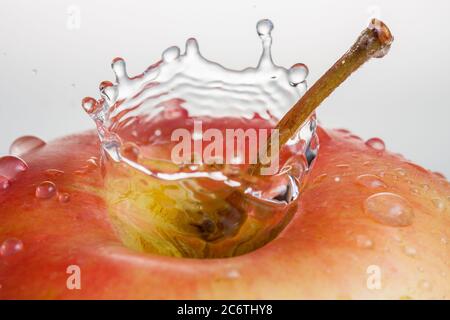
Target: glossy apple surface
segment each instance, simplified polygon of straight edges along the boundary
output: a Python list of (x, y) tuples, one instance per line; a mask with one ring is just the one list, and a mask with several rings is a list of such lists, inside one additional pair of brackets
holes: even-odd
[[(228, 298), (361, 299), (450, 298), (450, 186), (446, 179), (407, 161), (402, 157), (383, 150), (383, 146), (377, 139), (366, 143), (346, 131), (326, 130), (319, 128), (321, 149), (307, 186), (300, 199), (298, 211), (285, 229), (273, 240), (263, 247), (241, 256), (223, 259), (195, 259), (175, 258), (135, 252), (122, 244), (110, 223), (105, 205), (101, 174), (95, 160), (99, 158), (99, 145), (93, 132), (61, 138), (22, 156), (28, 167), (15, 173), (15, 178), (0, 191), (0, 299), (53, 299), (130, 298), (157, 299)], [(66, 285), (69, 275), (66, 271), (69, 265), (78, 265), (81, 271), (81, 290), (69, 290)], [(378, 278), (380, 286), (371, 287), (375, 270)]]

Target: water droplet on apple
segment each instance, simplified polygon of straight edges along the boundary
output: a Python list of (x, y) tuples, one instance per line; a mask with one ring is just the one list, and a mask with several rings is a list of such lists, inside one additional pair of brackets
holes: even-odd
[(445, 206), (444, 201), (440, 200), (442, 199), (434, 198), (436, 199), (432, 199), (432, 202), (435, 207), (439, 212), (443, 212), (445, 210)]
[(66, 203), (70, 201), (70, 194), (68, 193), (62, 193), (58, 194), (58, 199), (60, 203)]
[(306, 65), (302, 63), (298, 63), (296, 64), (295, 64), (289, 69), (288, 74), (288, 78), (289, 82), (292, 86), (296, 86), (305, 80), (308, 75), (309, 71)]
[(403, 252), (408, 256), (412, 257), (416, 256), (417, 252), (417, 251), (414, 247), (410, 246), (406, 246), (403, 248)]
[(227, 272), (227, 278), (232, 279), (238, 279), (240, 276), (240, 272), (238, 270), (234, 269), (233, 269)]
[(33, 136), (24, 136), (17, 138), (11, 145), (9, 151), (10, 154), (18, 156), (22, 155), (39, 148), (45, 146), (46, 143), (41, 139), (37, 137)]
[(79, 170), (75, 170), (74, 174), (79, 175), (84, 175), (89, 173), (92, 172), (98, 168), (97, 158), (96, 157), (92, 157), (87, 160), (86, 161), (86, 165), (82, 166), (83, 167)]
[(406, 176), (406, 171), (402, 168), (398, 168), (394, 170), (396, 171), (395, 172), (400, 176)]
[(38, 185), (35, 192), (35, 196), (40, 199), (48, 199), (53, 197), (56, 193), (56, 186), (53, 182), (49, 181), (44, 181)]
[(345, 134), (351, 134), (351, 133), (348, 129), (342, 128), (338, 128), (340, 129), (335, 129), (335, 131)]
[(356, 238), (356, 242), (358, 247), (364, 249), (369, 249), (373, 248), (373, 242), (368, 236), (364, 235), (357, 235)]
[(383, 188), (387, 188), (387, 186), (383, 181), (382, 179), (375, 175), (369, 174), (364, 174), (362, 175), (361, 175), (356, 178), (356, 182), (360, 185), (371, 189)]
[(85, 162), (87, 162), (87, 166), (92, 167), (90, 168), (94, 169), (98, 167), (97, 159), (96, 157), (92, 157), (90, 158)]
[(316, 179), (313, 180), (313, 184), (315, 185), (319, 184), (325, 180), (328, 176), (325, 172), (324, 174), (322, 174), (314, 178)]
[(45, 169), (45, 174), (50, 177), (59, 177), (64, 175), (64, 171), (56, 169), (47, 169), (46, 171)]
[(342, 169), (349, 169), (350, 167), (350, 165), (346, 164), (340, 164), (336, 165), (337, 168)]
[(407, 200), (400, 196), (393, 193), (384, 192), (375, 194), (367, 198), (364, 203), (364, 210), (371, 218), (378, 222), (386, 225), (399, 227), (411, 225), (413, 223), (414, 215), (413, 209)]
[(2, 176), (0, 176), (0, 191), (6, 190), (10, 186), (10, 182), (6, 177)]
[(440, 178), (445, 179), (446, 179), (445, 175), (439, 172), (433, 172), (433, 174)]
[(362, 140), (360, 141), (364, 140), (359, 136), (355, 134), (351, 134), (350, 136), (349, 134), (349, 138), (357, 140)]
[(2, 176), (8, 179), (9, 180), (13, 180), (18, 174), (27, 170), (28, 166), (25, 161), (20, 158), (16, 156), (5, 156), (0, 158), (0, 176)]
[(405, 164), (423, 173), (424, 173), (428, 174), (429, 172), (429, 171), (421, 166), (416, 164), (409, 161), (404, 161)]
[(377, 151), (384, 151), (385, 149), (385, 144), (383, 140), (379, 138), (372, 138), (368, 140), (365, 143), (367, 146)]
[(334, 181), (337, 183), (338, 183), (342, 180), (341, 179), (339, 176), (335, 176), (337, 177), (334, 177)]
[(14, 238), (10, 238), (8, 239), (7, 239), (1, 244), (0, 249), (0, 257), (5, 257), (13, 255), (23, 250), (23, 243), (21, 240)]

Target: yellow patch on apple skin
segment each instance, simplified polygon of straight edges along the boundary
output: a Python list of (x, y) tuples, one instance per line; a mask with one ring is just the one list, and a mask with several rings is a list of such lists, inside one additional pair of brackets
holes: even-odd
[(199, 179), (191, 179), (180, 182), (161, 181), (145, 175), (122, 164), (109, 164), (108, 173), (105, 178), (105, 197), (108, 213), (117, 233), (124, 245), (136, 251), (176, 257), (205, 258), (219, 258), (240, 255), (260, 247), (274, 238), (291, 219), (296, 209), (296, 205), (284, 206), (282, 210), (271, 207), (256, 206), (247, 200), (243, 200), (240, 208), (234, 206), (225, 200), (233, 190), (221, 189), (215, 192), (205, 189)]

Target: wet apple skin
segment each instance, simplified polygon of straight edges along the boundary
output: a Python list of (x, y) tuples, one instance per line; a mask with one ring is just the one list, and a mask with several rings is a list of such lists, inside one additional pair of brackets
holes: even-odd
[[(58, 139), (23, 157), (29, 166), (27, 171), (20, 174), (7, 190), (0, 193), (0, 242), (11, 237), (22, 240), (24, 249), (14, 255), (0, 258), (0, 299), (203, 299), (260, 299), (282, 298), (293, 299), (406, 299), (450, 298), (450, 246), (443, 239), (450, 239), (450, 185), (445, 179), (408, 162), (396, 154), (371, 150), (361, 140), (348, 133), (319, 128), (321, 147), (307, 186), (300, 199), (298, 212), (278, 237), (260, 249), (238, 257), (223, 259), (182, 259), (138, 253), (124, 247), (116, 235), (109, 221), (104, 201), (100, 169), (95, 169), (83, 174), (74, 174), (92, 156), (99, 157), (100, 148), (94, 133), (90, 132)], [(364, 212), (363, 203), (367, 197), (378, 192), (391, 192), (401, 195), (413, 206), (415, 215), (412, 225), (405, 227), (391, 227), (376, 222)], [(54, 181), (59, 192), (69, 192), (70, 202), (60, 203), (56, 197), (44, 201), (34, 197), (36, 185), (46, 180)], [(362, 174), (381, 175), (388, 188), (370, 189), (355, 183), (356, 177)], [(78, 265), (81, 269), (81, 290), (69, 290), (66, 286), (67, 275), (66, 270), (69, 265)], [(378, 290), (367, 289), (367, 268), (372, 265), (380, 266), (382, 288)], [(360, 234), (373, 242), (371, 247), (358, 245), (356, 238)], [(63, 176), (49, 177), (44, 171), (48, 169), (57, 169), (65, 172)], [(438, 210), (433, 203), (433, 199), (442, 199), (445, 208)], [(412, 247), (417, 252), (413, 255), (405, 254), (405, 247)], [(419, 194), (410, 191), (413, 187), (419, 189)], [(399, 167), (405, 175), (397, 175)]]

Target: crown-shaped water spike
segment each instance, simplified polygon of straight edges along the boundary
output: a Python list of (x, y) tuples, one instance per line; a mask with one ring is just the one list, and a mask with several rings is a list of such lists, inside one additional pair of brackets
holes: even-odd
[[(241, 117), (245, 119), (251, 119), (258, 116), (273, 123), (283, 116), (286, 112), (306, 91), (306, 79), (309, 69), (302, 63), (298, 63), (287, 69), (276, 65), (273, 61), (271, 52), (273, 24), (269, 19), (261, 19), (255, 27), (262, 44), (262, 53), (256, 66), (239, 71), (226, 68), (217, 63), (209, 61), (202, 56), (196, 38), (191, 38), (186, 41), (184, 53), (176, 46), (170, 47), (162, 53), (161, 60), (147, 68), (143, 73), (133, 77), (128, 76), (124, 59), (114, 58), (111, 65), (115, 78), (114, 82), (104, 81), (99, 85), (100, 99), (89, 97), (83, 98), (82, 107), (95, 122), (99, 137), (106, 152), (113, 159), (120, 161), (126, 158), (120, 153), (120, 147), (125, 140), (120, 130), (141, 117), (152, 117), (166, 110), (173, 101), (179, 101), (190, 117), (212, 116), (217, 117)], [(308, 132), (305, 136), (307, 140), (313, 138), (315, 126), (306, 126)]]

